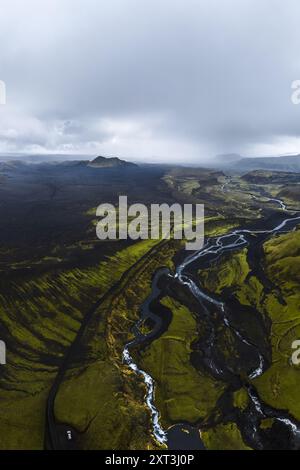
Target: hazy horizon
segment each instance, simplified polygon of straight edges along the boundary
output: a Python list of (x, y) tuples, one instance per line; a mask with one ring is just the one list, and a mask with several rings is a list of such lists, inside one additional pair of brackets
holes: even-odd
[[(158, 159), (145, 158), (143, 159), (125, 158), (121, 155), (100, 155), (106, 158), (114, 158), (116, 157), (122, 160), (139, 164), (151, 165), (155, 164), (168, 165), (173, 165), (195, 167), (222, 167), (227, 165), (225, 164), (234, 165), (235, 162), (247, 159), (265, 159), (297, 157), (300, 159), (300, 154), (276, 155), (265, 155), (245, 157), (241, 155), (235, 155), (235, 159), (231, 158), (231, 154), (226, 155), (217, 155), (209, 160), (203, 161), (198, 161), (190, 162), (185, 160), (181, 161), (172, 161), (172, 157), (165, 161)], [(46, 153), (42, 154), (36, 153), (27, 154), (21, 153), (9, 153), (5, 154), (0, 153), (0, 162), (11, 161), (20, 161), (23, 159), (28, 163), (58, 162), (69, 161), (91, 161), (99, 156), (99, 154), (89, 154)]]

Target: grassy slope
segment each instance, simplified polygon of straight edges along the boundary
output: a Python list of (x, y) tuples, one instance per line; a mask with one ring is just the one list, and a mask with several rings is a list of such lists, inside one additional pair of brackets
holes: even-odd
[(8, 347), (7, 365), (2, 370), (0, 395), (1, 403), (0, 418), (3, 423), (0, 444), (2, 449), (38, 449), (43, 448), (45, 407), (48, 392), (64, 352), (75, 336), (83, 316), (94, 302), (134, 263), (154, 245), (154, 241), (143, 241), (125, 249), (92, 268), (82, 269), (77, 268), (73, 270), (29, 278), (24, 282), (11, 284), (0, 296), (2, 325)]
[[(171, 260), (181, 246), (181, 242), (165, 242), (145, 261), (138, 264), (134, 273), (127, 277), (120, 288), (99, 310), (95, 317), (94, 331), (87, 334), (82, 343), (88, 352), (83, 361), (84, 367), (75, 365), (69, 372), (67, 379), (60, 389), (56, 402), (56, 416), (59, 421), (68, 423), (81, 432), (88, 428), (81, 438), (80, 445), (83, 448), (105, 449), (110, 448), (146, 448), (154, 446), (149, 430), (149, 415), (144, 403), (144, 386), (138, 377), (121, 364), (122, 351), (125, 343), (132, 339), (130, 330), (138, 317), (141, 304), (150, 292), (152, 275), (156, 269), (162, 266), (174, 267)], [(205, 415), (208, 407), (212, 407), (220, 393), (220, 389), (206, 376), (206, 387), (202, 385), (203, 397), (208, 403), (201, 403), (197, 395), (201, 379), (188, 363), (189, 357), (186, 352), (184, 361), (190, 375), (193, 388), (193, 395), (189, 400), (188, 395), (191, 391), (188, 386), (181, 395), (180, 401), (177, 405), (177, 396), (170, 400), (169, 409), (177, 409), (178, 416), (184, 416), (184, 409), (189, 410), (189, 417), (195, 420)], [(226, 232), (231, 226), (223, 217), (215, 217), (208, 220), (207, 233)], [(186, 324), (186, 342), (195, 335), (196, 322), (190, 317), (191, 321)], [(182, 314), (178, 315), (174, 313), (183, 325), (188, 320)], [(151, 363), (145, 365), (147, 372), (152, 373)], [(179, 385), (174, 374), (173, 386)], [(178, 347), (179, 341), (171, 345), (173, 349)], [(171, 424), (167, 416), (164, 424)], [(200, 403), (199, 408), (195, 407), (195, 401)], [(105, 376), (105, 388), (101, 383)], [(138, 362), (143, 368), (143, 364), (138, 357)], [(88, 404), (84, 397), (89, 396)], [(157, 405), (164, 407), (162, 401)], [(175, 389), (170, 387), (170, 394)], [(160, 339), (152, 344), (160, 343)], [(182, 367), (179, 362), (176, 367)], [(168, 350), (165, 357), (169, 357)], [(189, 348), (185, 343), (184, 348)]]
[(80, 365), (75, 365), (70, 369), (57, 397), (55, 409), (57, 419), (61, 422), (70, 423), (74, 428), (83, 433), (80, 437), (80, 447), (87, 449), (134, 449), (153, 448), (157, 445), (152, 440), (150, 430), (150, 416), (144, 402), (145, 389), (142, 380), (122, 364), (122, 353), (124, 346), (132, 337), (130, 330), (138, 317), (141, 304), (150, 292), (152, 275), (156, 269), (163, 265), (171, 265), (171, 259), (179, 248), (178, 242), (159, 242), (156, 250), (152, 251), (151, 255), (140, 261), (132, 272), (127, 275), (118, 289), (98, 310), (82, 341), (83, 347), (83, 355)]
[(162, 303), (172, 311), (173, 317), (169, 330), (149, 346), (141, 356), (139, 363), (143, 369), (147, 370), (155, 380), (157, 388), (156, 403), (162, 415), (162, 424), (167, 427), (179, 422), (195, 423), (206, 418), (212, 410), (224, 387), (206, 375), (199, 373), (190, 363), (191, 343), (196, 339), (197, 323), (188, 309), (170, 297), (165, 297)]
[(267, 243), (265, 247), (266, 255), (265, 268), (269, 277), (280, 289), (285, 301), (286, 305), (281, 305), (275, 295), (269, 295), (266, 300), (265, 307), (272, 321), (272, 340), (273, 362), (271, 367), (264, 375), (257, 379), (255, 384), (262, 398), (268, 403), (275, 407), (289, 410), (300, 421), (300, 404), (298, 399), (300, 378), (300, 367), (291, 364), (292, 346), (293, 341), (300, 339), (300, 230), (289, 234), (274, 238)]

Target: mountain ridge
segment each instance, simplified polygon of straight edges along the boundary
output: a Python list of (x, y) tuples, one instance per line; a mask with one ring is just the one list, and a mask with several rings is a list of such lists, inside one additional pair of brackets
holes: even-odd
[(121, 168), (129, 167), (134, 168), (132, 167), (137, 167), (137, 165), (133, 163), (122, 160), (120, 158), (116, 157), (110, 157), (98, 156), (93, 160), (88, 163), (87, 166), (94, 168), (118, 168), (123, 167)]
[(300, 155), (294, 155), (292, 156), (270, 157), (242, 158), (240, 161), (230, 163), (227, 167), (233, 170), (243, 171), (262, 170), (278, 171), (291, 172), (300, 172)]

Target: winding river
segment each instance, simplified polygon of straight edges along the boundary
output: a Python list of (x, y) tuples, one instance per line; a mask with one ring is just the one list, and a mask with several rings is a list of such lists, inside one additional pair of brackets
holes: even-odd
[[(204, 304), (213, 306), (219, 313), (220, 320), (226, 328), (230, 328), (233, 333), (244, 346), (250, 349), (256, 360), (256, 366), (248, 372), (248, 379), (252, 380), (262, 375), (268, 366), (263, 355), (254, 344), (232, 325), (226, 303), (206, 293), (195, 281), (189, 271), (190, 267), (204, 259), (210, 264), (215, 261), (226, 252), (238, 250), (251, 245), (254, 236), (263, 242), (273, 235), (294, 229), (300, 221), (300, 217), (294, 212), (287, 217), (288, 211), (283, 201), (270, 197), (269, 202), (278, 203), (282, 211), (282, 220), (269, 230), (243, 229), (234, 230), (230, 233), (217, 237), (207, 238), (205, 245), (201, 250), (186, 257), (173, 274), (168, 271), (168, 276), (188, 290), (195, 300), (204, 308)], [(159, 296), (160, 291), (158, 287), (158, 283), (161, 276), (166, 274), (166, 268), (157, 272), (153, 280), (151, 296), (143, 304), (141, 316), (134, 329), (135, 339), (126, 345), (123, 352), (123, 362), (132, 370), (143, 378), (146, 388), (146, 395), (145, 400), (151, 414), (153, 436), (161, 444), (170, 446), (169, 430), (164, 430), (161, 425), (159, 412), (155, 406), (155, 384), (153, 378), (147, 373), (139, 368), (130, 354), (130, 349), (139, 346), (144, 342), (153, 338), (161, 326), (161, 320), (158, 316), (155, 331), (150, 335), (142, 335), (139, 330), (141, 323), (148, 317), (156, 317), (150, 307), (151, 301)], [(258, 437), (260, 420), (264, 418), (271, 418), (288, 429), (290, 448), (296, 449), (300, 447), (300, 424), (287, 413), (273, 409), (262, 402), (253, 386), (248, 384), (246, 387), (251, 405), (243, 426), (243, 436), (247, 443), (257, 449), (265, 449), (263, 440)], [(207, 362), (214, 375), (222, 377), (224, 373), (224, 368), (215, 363), (211, 357), (207, 357)], [(210, 340), (210, 349), (214, 344), (214, 332), (212, 328)]]

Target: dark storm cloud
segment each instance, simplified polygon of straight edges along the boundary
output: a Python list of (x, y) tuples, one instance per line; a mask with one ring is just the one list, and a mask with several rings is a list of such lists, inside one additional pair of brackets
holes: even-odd
[(291, 104), (291, 82), (300, 77), (300, 35), (298, 24), (300, 5), (297, 0), (160, 0), (29, 0), (1, 0), (0, 25), (0, 77), (7, 85), (7, 105), (0, 108), (0, 150), (41, 151), (120, 154), (134, 159), (201, 161), (217, 153), (236, 152), (249, 154), (268, 153), (286, 153), (298, 151), (300, 108)]

